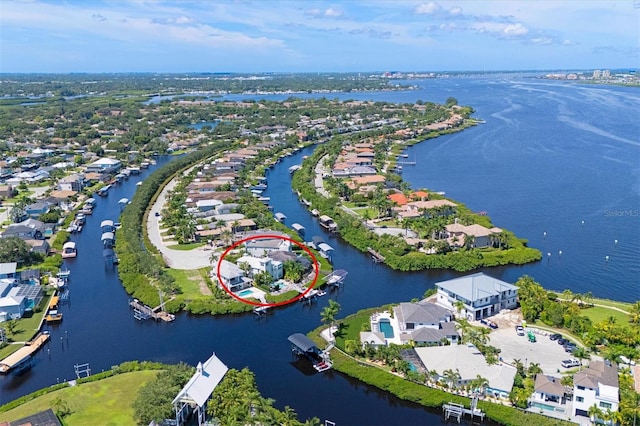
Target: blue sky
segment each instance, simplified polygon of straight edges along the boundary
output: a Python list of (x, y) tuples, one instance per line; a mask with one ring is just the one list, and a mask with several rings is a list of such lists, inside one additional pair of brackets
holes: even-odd
[(287, 1), (230, 1), (93, 0), (24, 1), (0, 0), (0, 72), (220, 72), (425, 71), (636, 68), (640, 65), (640, 0), (504, 1), (408, 1), (403, 0)]

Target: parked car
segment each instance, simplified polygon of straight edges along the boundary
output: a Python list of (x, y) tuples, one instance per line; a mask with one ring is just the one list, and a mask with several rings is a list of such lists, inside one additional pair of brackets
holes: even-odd
[(567, 368), (577, 367), (581, 365), (581, 363), (578, 359), (572, 358), (571, 359), (565, 360), (564, 359), (561, 363), (562, 367)]
[(556, 333), (550, 335), (550, 340), (554, 341), (559, 339), (563, 337), (560, 334)]
[(559, 338), (557, 341), (558, 344), (562, 346), (567, 342), (567, 340), (563, 338)]
[(490, 320), (484, 318), (480, 320), (481, 323), (488, 326), (493, 329), (497, 329), (498, 327), (498, 325), (494, 322)]
[(522, 336), (524, 336), (525, 332), (524, 333), (524, 328), (522, 326), (518, 325), (517, 327), (516, 325), (516, 331), (517, 335)]

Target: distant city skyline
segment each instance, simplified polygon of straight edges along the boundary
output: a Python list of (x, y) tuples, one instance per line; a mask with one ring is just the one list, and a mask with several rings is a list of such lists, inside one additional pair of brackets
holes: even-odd
[(174, 1), (152, 0), (81, 1), (1, 0), (0, 5), (0, 72), (56, 73), (61, 72), (226, 72), (247, 73), (270, 72), (479, 71), (633, 69), (640, 67), (640, 0), (605, 1), (412, 1), (406, 0), (290, 1)]

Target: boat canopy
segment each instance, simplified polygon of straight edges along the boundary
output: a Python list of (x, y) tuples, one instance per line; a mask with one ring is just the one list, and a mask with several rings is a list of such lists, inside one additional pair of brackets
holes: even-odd
[(283, 213), (279, 212), (277, 213), (275, 213), (274, 218), (275, 216), (276, 220), (281, 221), (285, 220), (287, 217)]
[(64, 243), (63, 248), (63, 250), (70, 249), (75, 250), (76, 247), (76, 243), (71, 241)]
[(106, 232), (102, 234), (101, 241), (110, 240), (114, 240), (115, 238), (115, 236), (113, 232)]
[(101, 228), (108, 227), (114, 227), (114, 222), (111, 220), (103, 220), (100, 225)]
[(335, 249), (326, 243), (323, 242), (317, 245), (317, 246), (319, 250), (326, 253)]
[(129, 201), (129, 199), (127, 198), (122, 198), (117, 202), (120, 204), (127, 204)]
[(317, 246), (322, 243), (324, 243), (324, 239), (322, 237), (318, 236), (314, 236), (313, 238), (312, 236), (312, 242)]
[(303, 226), (298, 223), (295, 223), (291, 225), (294, 230), (298, 232), (304, 231), (305, 230), (304, 226)]

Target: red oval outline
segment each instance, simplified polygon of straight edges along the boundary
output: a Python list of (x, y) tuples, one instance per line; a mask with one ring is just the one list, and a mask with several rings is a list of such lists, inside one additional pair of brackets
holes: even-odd
[[(288, 237), (282, 235), (268, 234), (262, 234), (244, 238), (236, 242), (225, 250), (219, 259), (216, 269), (216, 273), (218, 280), (225, 292), (235, 299), (243, 303), (256, 306), (265, 307), (274, 307), (286, 305), (294, 302), (302, 298), (314, 288), (317, 282), (319, 276), (320, 270), (316, 256), (303, 244)], [(306, 291), (291, 299), (276, 303), (267, 303), (253, 302), (242, 298), (230, 291), (220, 274), (220, 268), (221, 262), (230, 251), (247, 241), (258, 239), (266, 239), (269, 238), (277, 238), (289, 241), (297, 245), (309, 254), (312, 259), (315, 270), (315, 276), (312, 283)]]

